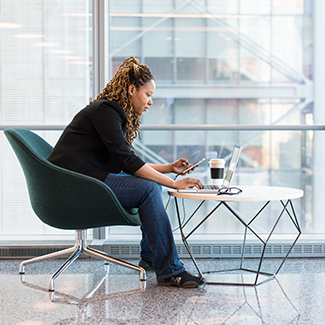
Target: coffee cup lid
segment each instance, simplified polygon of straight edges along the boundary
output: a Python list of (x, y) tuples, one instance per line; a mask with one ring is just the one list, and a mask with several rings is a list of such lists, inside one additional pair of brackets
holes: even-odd
[(210, 159), (209, 163), (211, 167), (213, 165), (217, 166), (224, 167), (225, 163), (225, 160), (223, 159)]

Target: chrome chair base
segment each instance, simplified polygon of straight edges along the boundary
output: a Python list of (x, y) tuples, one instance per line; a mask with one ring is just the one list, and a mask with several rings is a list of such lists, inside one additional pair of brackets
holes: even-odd
[(55, 273), (50, 279), (49, 286), (49, 291), (54, 292), (54, 280), (66, 269), (83, 253), (88, 256), (97, 258), (105, 260), (105, 261), (120, 265), (140, 272), (140, 281), (146, 281), (146, 273), (143, 268), (123, 261), (109, 256), (105, 253), (94, 249), (89, 247), (86, 242), (87, 234), (87, 230), (76, 230), (76, 243), (74, 247), (66, 249), (60, 251), (37, 257), (24, 261), (20, 265), (20, 274), (25, 274), (25, 265), (26, 265), (46, 260), (60, 257), (64, 255), (71, 254), (69, 258), (65, 262)]

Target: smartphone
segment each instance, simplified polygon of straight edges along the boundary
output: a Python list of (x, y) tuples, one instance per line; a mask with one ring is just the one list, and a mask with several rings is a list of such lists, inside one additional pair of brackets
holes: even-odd
[(202, 159), (198, 162), (196, 163), (192, 166), (183, 171), (181, 174), (182, 175), (186, 174), (186, 173), (196, 167), (206, 159), (204, 158)]

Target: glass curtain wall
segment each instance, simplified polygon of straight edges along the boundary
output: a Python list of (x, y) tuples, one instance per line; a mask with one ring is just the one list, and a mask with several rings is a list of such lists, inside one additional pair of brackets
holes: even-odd
[[(1, 74), (0, 97), (0, 125), (34, 125), (39, 126), (68, 124), (75, 113), (89, 102), (91, 82), (91, 49), (90, 44), (91, 28), (91, 3), (87, 0), (12, 0), (8, 1), (0, 0), (0, 68)], [(23, 240), (27, 238), (33, 240), (41, 239), (74, 238), (74, 232), (63, 232), (47, 226), (40, 222), (31, 209), (24, 178), (20, 167), (7, 140), (1, 131), (0, 138), (0, 236), (1, 240)], [(61, 132), (42, 131), (38, 133), (54, 145)]]
[[(112, 77), (123, 60), (130, 56), (136, 57), (149, 66), (155, 76), (157, 87), (153, 105), (143, 117), (142, 124), (232, 125), (314, 124), (313, 99), (313, 39), (314, 17), (312, 0), (185, 0), (106, 0), (106, 4), (108, 77)], [(91, 1), (75, 0), (0, 0), (0, 63), (2, 80), (0, 90), (0, 124), (5, 125), (66, 125), (77, 111), (88, 103), (92, 93), (91, 59)], [(136, 151), (148, 162), (169, 162), (183, 156), (193, 163), (201, 158), (223, 157), (227, 160), (234, 144), (239, 142), (244, 147), (235, 181), (239, 184), (288, 186), (305, 189), (305, 197), (297, 203), (298, 216), (305, 233), (325, 233), (325, 225), (319, 221), (321, 216), (312, 214), (313, 184), (312, 156), (314, 132), (292, 131), (158, 131), (142, 130), (142, 141), (136, 141)], [(41, 238), (73, 238), (73, 233), (62, 232), (41, 224), (31, 211), (22, 172), (5, 138), (1, 133), (0, 186), (0, 235), (2, 239)], [(199, 230), (200, 235), (219, 233), (235, 235), (237, 231), (232, 222), (221, 217)], [(134, 235), (139, 238), (139, 230), (134, 228), (112, 227), (107, 230), (107, 237)], [(41, 131), (41, 135), (54, 145), (61, 131)], [(208, 177), (207, 163), (198, 168), (195, 175), (207, 183)], [(173, 202), (167, 208), (174, 227), (176, 227)], [(244, 213), (253, 207), (242, 204), (235, 207)], [(192, 203), (186, 202), (185, 211), (193, 209)], [(164, 191), (164, 200), (168, 199)]]
[[(229, 1), (207, 0), (184, 1), (178, 0), (153, 0), (121, 1), (110, 0), (108, 8), (109, 26), (108, 37), (110, 72), (111, 78), (125, 57), (135, 56), (150, 67), (156, 79), (157, 88), (154, 98), (154, 104), (143, 117), (142, 124), (228, 125), (282, 125), (313, 124), (313, 99), (311, 95), (313, 87), (313, 2), (300, 0), (286, 2), (274, 0), (233, 0)], [(138, 153), (151, 162), (169, 162), (183, 156), (193, 163), (202, 158), (222, 157), (228, 160), (234, 143), (243, 144), (243, 151), (236, 179), (237, 184), (288, 186), (305, 189), (305, 197), (297, 203), (300, 221), (304, 232), (315, 232), (311, 216), (312, 194), (311, 187), (312, 132), (286, 131), (259, 132), (247, 131), (142, 131), (142, 141), (137, 143)], [(236, 234), (237, 229), (231, 220), (222, 218), (212, 219), (198, 231), (202, 235), (218, 233)], [(201, 164), (194, 175), (208, 182), (207, 164)], [(244, 214), (255, 207), (251, 205), (242, 204), (235, 207)], [(175, 208), (172, 202), (169, 207), (169, 214), (176, 228)], [(187, 213), (194, 210), (196, 203), (187, 200), (184, 204)], [(110, 228), (107, 235), (120, 234), (125, 230)], [(211, 207), (208, 203), (197, 219), (202, 218)], [(267, 216), (271, 215), (276, 207), (271, 207)], [(285, 234), (288, 230), (283, 224), (282, 230)]]

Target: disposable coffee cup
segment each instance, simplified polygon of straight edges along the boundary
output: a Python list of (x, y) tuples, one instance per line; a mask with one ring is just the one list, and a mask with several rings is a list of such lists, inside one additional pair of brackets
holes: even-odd
[(223, 183), (224, 174), (225, 166), (225, 160), (223, 159), (210, 159), (209, 163), (210, 167), (211, 184), (214, 185), (221, 186)]

